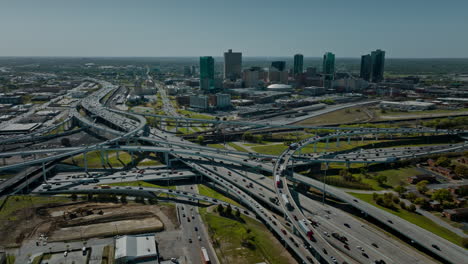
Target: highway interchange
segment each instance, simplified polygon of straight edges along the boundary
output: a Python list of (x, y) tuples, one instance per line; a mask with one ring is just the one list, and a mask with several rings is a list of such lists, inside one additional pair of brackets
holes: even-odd
[[(0, 153), (0, 157), (39, 155), (39, 157), (15, 164), (0, 166), (0, 170), (4, 170), (36, 165), (42, 165), (68, 157), (95, 151), (106, 153), (111, 150), (135, 153), (162, 153), (168, 166), (172, 162), (184, 163), (187, 169), (172, 171), (149, 170), (142, 174), (127, 172), (123, 175), (101, 175), (85, 178), (88, 182), (71, 178), (48, 179), (34, 192), (44, 194), (67, 193), (86, 193), (107, 192), (149, 197), (156, 193), (170, 193), (183, 199), (195, 199), (215, 204), (222, 202), (190, 192), (189, 186), (177, 186), (178, 193), (171, 190), (140, 187), (112, 187), (102, 190), (97, 185), (119, 182), (141, 180), (189, 179), (202, 176), (216, 185), (218, 190), (224, 192), (245, 207), (250, 216), (256, 215), (294, 254), (299, 261), (305, 263), (366, 263), (378, 261), (382, 263), (430, 263), (434, 261), (374, 227), (334, 207), (323, 204), (294, 190), (298, 183), (323, 191), (374, 218), (382, 224), (405, 237), (415, 245), (446, 263), (464, 263), (468, 257), (465, 250), (419, 227), (357, 199), (339, 189), (296, 173), (292, 173), (290, 161), (296, 165), (311, 162), (373, 163), (384, 162), (393, 162), (399, 159), (412, 158), (431, 154), (467, 149), (466, 143), (450, 145), (412, 148), (390, 148), (352, 151), (348, 153), (329, 153), (301, 154), (300, 150), (317, 142), (328, 142), (332, 139), (336, 140), (360, 137), (367, 135), (413, 133), (456, 134), (460, 132), (422, 128), (418, 129), (403, 128), (373, 129), (339, 128), (336, 132), (310, 138), (297, 143), (297, 147), (290, 147), (278, 157), (273, 156), (204, 147), (182, 139), (173, 134), (149, 126), (142, 115), (115, 110), (105, 107), (105, 102), (120, 92), (120, 88), (105, 81), (93, 80), (101, 84), (103, 88), (84, 99), (70, 111), (70, 118), (59, 124), (73, 121), (81, 127), (102, 135), (108, 139), (96, 145), (68, 148), (9, 151)], [(178, 205), (178, 211), (195, 211), (195, 223), (182, 222), (183, 229), (188, 229), (203, 226), (197, 212), (197, 206)], [(45, 128), (31, 136), (23, 136), (2, 140), (1, 145), (31, 140), (54, 130), (57, 125), (52, 128)], [(163, 89), (160, 89), (164, 107), (171, 116), (162, 118), (177, 118), (190, 123), (195, 120), (182, 117), (174, 110)], [(201, 241), (194, 242), (197, 247), (205, 246), (216, 264), (214, 251), (210, 246), (206, 231), (200, 230)], [(335, 237), (334, 233), (347, 238), (346, 244)], [(243, 127), (258, 128), (257, 124), (243, 123)], [(275, 159), (275, 164), (260, 161), (263, 159)], [(193, 237), (197, 234), (190, 231), (189, 235)], [(274, 175), (273, 179), (264, 175)], [(224, 121), (215, 121), (219, 124)]]

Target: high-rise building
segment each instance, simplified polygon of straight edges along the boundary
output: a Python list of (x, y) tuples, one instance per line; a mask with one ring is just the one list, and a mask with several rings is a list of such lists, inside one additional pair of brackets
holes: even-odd
[(189, 66), (184, 66), (184, 76), (187, 77), (188, 77), (192, 75), (191, 67)]
[(244, 86), (248, 88), (253, 88), (258, 87), (260, 78), (259, 76), (260, 70), (258, 67), (252, 67), (249, 69), (245, 69), (243, 72), (243, 76)]
[(322, 70), (324, 78), (324, 83), (326, 87), (327, 88), (331, 88), (331, 82), (334, 78), (335, 70), (335, 56), (332, 52), (328, 52), (324, 54), (323, 59), (323, 66)]
[(372, 60), (371, 80), (372, 82), (377, 83), (383, 81), (384, 77), (384, 68), (385, 56), (385, 52), (379, 49), (371, 52), (371, 62)]
[(229, 49), (228, 52), (224, 52), (224, 78), (226, 79), (235, 80), (241, 78), (242, 60), (242, 53), (240, 52), (232, 52), (232, 49)]
[(274, 68), (279, 71), (284, 71), (286, 67), (286, 62), (284, 61), (274, 61), (271, 63), (271, 67)]
[(209, 56), (202, 56), (204, 57), (200, 57), (200, 88), (203, 90), (208, 90), (213, 89), (214, 85), (214, 61), (213, 57)]
[(303, 66), (304, 56), (301, 54), (297, 54), (295, 55), (294, 56), (294, 65), (293, 72), (295, 75), (298, 74), (302, 74), (303, 72)]
[(370, 81), (371, 77), (372, 67), (372, 62), (371, 55), (368, 54), (366, 55), (361, 56), (361, 60), (360, 77), (363, 79), (367, 81)]

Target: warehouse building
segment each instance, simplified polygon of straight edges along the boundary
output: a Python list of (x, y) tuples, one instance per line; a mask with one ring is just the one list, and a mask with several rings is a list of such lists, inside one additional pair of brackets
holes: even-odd
[(141, 235), (127, 235), (116, 238), (115, 243), (115, 263), (118, 264), (139, 263), (144, 264), (157, 264), (158, 254), (157, 256), (156, 244), (154, 234), (143, 234)]

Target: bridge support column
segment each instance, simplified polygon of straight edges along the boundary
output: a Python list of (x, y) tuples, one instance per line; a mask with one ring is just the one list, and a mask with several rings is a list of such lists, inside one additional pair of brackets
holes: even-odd
[(349, 146), (351, 138), (351, 137), (348, 137), (347, 142)]
[(42, 171), (44, 182), (45, 184), (47, 182), (46, 175), (45, 163), (43, 161), (42, 163)]
[(120, 160), (119, 153), (118, 149), (116, 152), (116, 156), (117, 160)]
[(133, 152), (130, 152), (131, 161), (131, 165), (134, 166), (134, 161)]
[(361, 143), (365, 142), (364, 141), (364, 136), (361, 136)]
[(170, 160), (169, 162), (169, 157), (167, 152), (165, 152), (164, 155), (164, 161), (168, 166), (169, 168), (169, 164)]
[(106, 154), (105, 159), (106, 157), (106, 163), (109, 163), (109, 151), (105, 151), (105, 156)]
[(4, 157), (2, 158), (3, 162), (3, 166), (7, 165), (6, 164), (6, 158)]
[(83, 154), (84, 164), (85, 171), (87, 174), (88, 170), (87, 155), (87, 152), (84, 152)]
[(100, 153), (101, 166), (104, 168), (105, 167), (104, 152), (105, 151), (101, 150)]
[(338, 137), (337, 136), (336, 147), (339, 147), (340, 145), (340, 138)]
[(313, 150), (315, 154), (317, 151), (317, 144), (315, 141), (314, 143)]
[(326, 142), (325, 150), (328, 150), (329, 146), (329, 137), (328, 139), (327, 137)]
[(346, 162), (346, 166), (348, 170), (350, 167), (350, 162)]
[(375, 140), (378, 141), (378, 136), (379, 135), (375, 134)]

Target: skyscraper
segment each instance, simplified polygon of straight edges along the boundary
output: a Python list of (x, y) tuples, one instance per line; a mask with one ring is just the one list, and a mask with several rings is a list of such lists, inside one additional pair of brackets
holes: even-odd
[(324, 54), (323, 59), (323, 66), (322, 70), (324, 78), (324, 84), (326, 88), (331, 88), (331, 84), (333, 79), (334, 79), (335, 69), (335, 56), (332, 52), (328, 52)]
[(200, 88), (203, 90), (208, 90), (213, 88), (214, 86), (214, 61), (213, 57), (209, 56), (202, 56), (204, 57), (200, 57)]
[(240, 52), (232, 52), (232, 49), (229, 49), (228, 52), (224, 52), (224, 78), (226, 79), (235, 80), (241, 78), (242, 58), (242, 53)]
[(372, 62), (371, 55), (368, 54), (366, 55), (361, 56), (361, 60), (360, 77), (363, 79), (367, 81), (370, 81), (371, 77), (372, 67)]
[(284, 71), (286, 67), (286, 62), (284, 61), (274, 61), (271, 63), (271, 67), (277, 69), (279, 71)]
[(383, 81), (384, 77), (384, 68), (385, 56), (385, 52), (379, 49), (375, 51), (372, 51), (370, 56), (371, 56), (372, 65), (371, 69), (371, 81), (377, 83)]
[(297, 54), (295, 55), (294, 56), (294, 64), (293, 73), (296, 74), (294, 75), (303, 73), (303, 64), (304, 56), (301, 54)]

